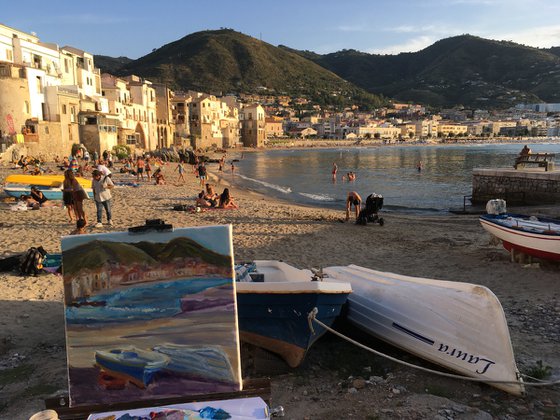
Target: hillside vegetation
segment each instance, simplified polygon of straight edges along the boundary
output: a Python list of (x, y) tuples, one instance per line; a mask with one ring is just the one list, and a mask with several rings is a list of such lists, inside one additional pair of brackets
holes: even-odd
[(560, 102), (560, 48), (539, 49), (502, 41), (494, 41), (469, 35), (457, 36), (441, 40), (418, 52), (393, 55), (378, 55), (349, 50), (322, 55), (309, 51), (298, 51), (285, 46), (275, 46), (229, 29), (198, 32), (166, 45), (137, 60), (131, 60), (124, 58), (96, 57), (96, 64), (104, 70), (119, 75), (136, 74), (153, 81), (166, 83), (175, 90), (196, 90), (221, 95), (229, 93), (267, 93), (306, 97), (319, 104), (340, 107), (355, 103), (367, 108), (385, 105), (387, 98), (407, 102), (415, 102), (438, 107), (458, 105), (485, 108), (507, 107), (522, 102)]

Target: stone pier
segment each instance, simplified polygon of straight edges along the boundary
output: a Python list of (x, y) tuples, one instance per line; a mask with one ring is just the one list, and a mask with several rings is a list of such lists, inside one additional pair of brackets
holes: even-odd
[(511, 169), (507, 168), (487, 169), (473, 168), (472, 195), (472, 200), (473, 204), (485, 203), (490, 199), (499, 198), (503, 199), (512, 204), (521, 204), (532, 205), (560, 203), (560, 170), (546, 171), (543, 169)]

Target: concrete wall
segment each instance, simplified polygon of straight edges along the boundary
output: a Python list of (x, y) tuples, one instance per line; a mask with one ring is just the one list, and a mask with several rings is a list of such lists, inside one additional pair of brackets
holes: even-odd
[(549, 203), (560, 203), (560, 171), (528, 170), (498, 169), (473, 169), (472, 198), (473, 203), (483, 203), (493, 198), (501, 198), (512, 204), (526, 204), (535, 205)]
[(30, 113), (26, 112), (26, 102), (30, 111), (29, 90), (27, 80), (20, 78), (9, 78), (0, 77), (0, 130), (4, 133), (10, 134), (10, 127), (9, 120), (13, 121), (13, 126), (15, 133), (21, 133), (21, 129), (25, 124), (26, 120), (31, 117)]

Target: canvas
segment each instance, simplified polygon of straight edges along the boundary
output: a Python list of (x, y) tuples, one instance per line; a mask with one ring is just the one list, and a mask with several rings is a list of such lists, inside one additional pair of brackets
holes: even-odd
[(233, 392), (241, 389), (241, 373), (234, 284), (231, 225), (178, 229), (169, 232), (119, 233), (68, 236), (62, 238), (62, 257), (70, 406), (157, 399), (217, 392)]

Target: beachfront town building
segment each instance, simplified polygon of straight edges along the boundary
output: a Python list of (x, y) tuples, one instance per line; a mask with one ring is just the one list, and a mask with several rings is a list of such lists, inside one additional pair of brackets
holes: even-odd
[(174, 127), (174, 132), (173, 145), (180, 147), (184, 147), (190, 145), (189, 103), (193, 100), (191, 96), (184, 92), (177, 91), (172, 94), (171, 101), (171, 120)]
[(266, 116), (265, 119), (265, 136), (267, 139), (284, 137), (283, 124), (283, 118), (276, 116)]
[(263, 107), (259, 104), (245, 104), (240, 111), (241, 134), (243, 145), (247, 147), (263, 147), (266, 138), (265, 129), (265, 113)]
[(236, 147), (240, 144), (239, 131), (239, 109), (234, 106), (229, 106), (226, 102), (215, 97), (215, 96), (193, 91), (188, 91), (193, 100), (189, 104), (189, 110), (191, 141), (192, 147), (196, 149), (213, 147), (224, 148)]

